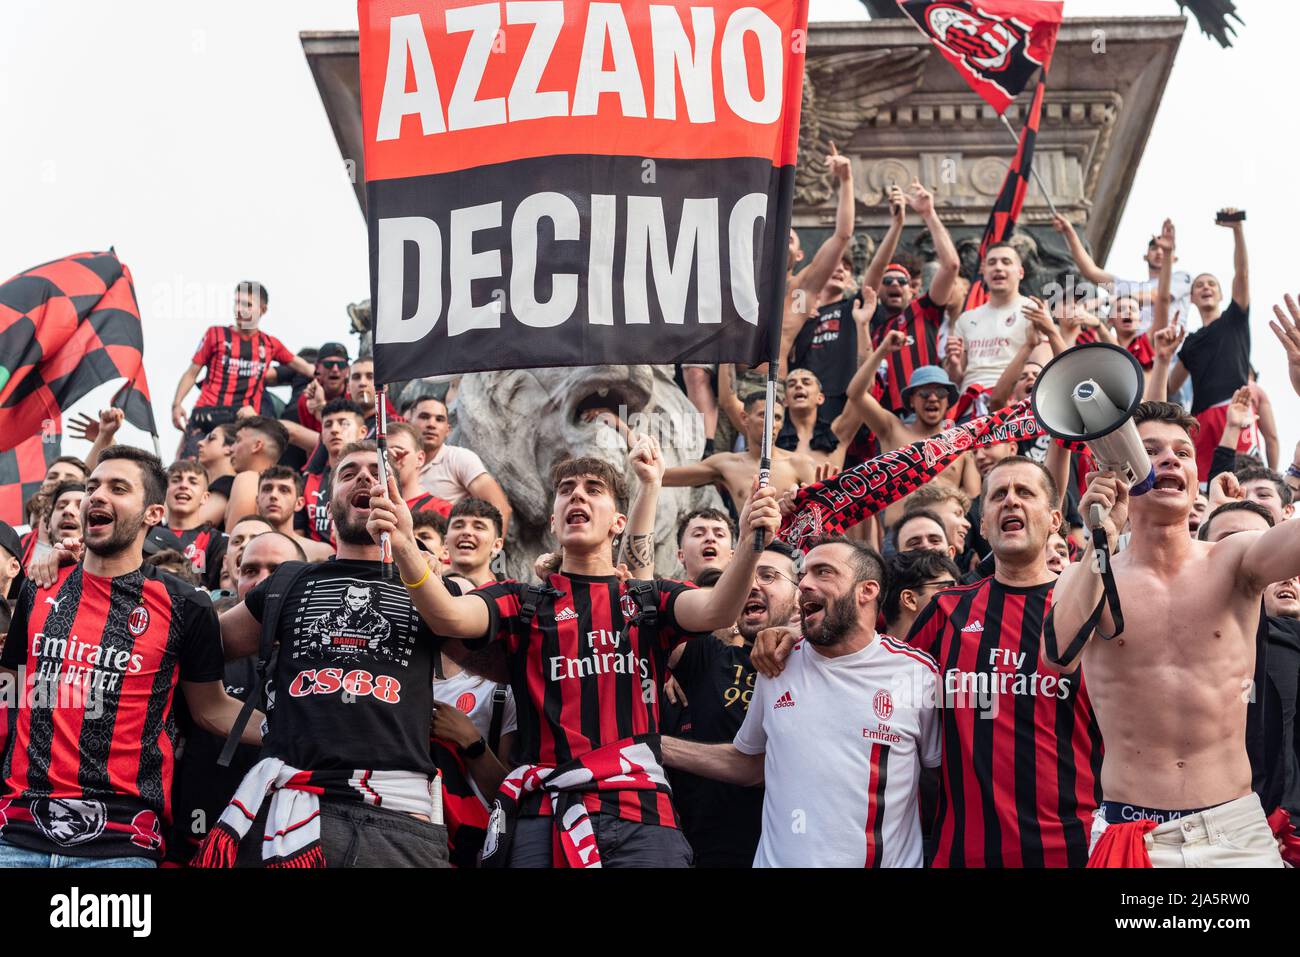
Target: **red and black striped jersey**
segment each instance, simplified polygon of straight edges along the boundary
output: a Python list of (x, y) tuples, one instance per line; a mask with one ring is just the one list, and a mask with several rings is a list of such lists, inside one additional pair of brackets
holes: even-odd
[(306, 533), (312, 540), (327, 543), (332, 543), (333, 521), (329, 514), (329, 501), (331, 493), (331, 484), (332, 470), (328, 469), (322, 473), (310, 473), (306, 475), (304, 485), (304, 503), (302, 511), (306, 517)]
[(184, 548), (183, 552), (192, 569), (207, 588), (220, 587), (221, 563), (225, 553), (228, 537), (209, 523), (204, 524), (191, 529), (170, 528), (171, 532), (179, 538)]
[(943, 749), (940, 790), (933, 835), (936, 867), (1082, 867), (1087, 859), (1092, 815), (1100, 803), (1101, 736), (1080, 672), (1061, 676), (1040, 665), (1039, 652), (1043, 623), (1050, 606), (1054, 581), (1028, 588), (1006, 586), (991, 578), (939, 592), (916, 620), (907, 642), (932, 656), (940, 666)]
[(944, 318), (944, 310), (925, 295), (913, 299), (908, 307), (890, 319), (882, 304), (877, 307), (881, 322), (872, 321), (873, 345), (878, 347), (887, 331), (902, 330), (907, 336), (907, 341), (903, 348), (887, 357), (888, 366), (885, 375), (885, 395), (879, 400), (886, 409), (896, 412), (904, 409), (902, 393), (915, 370), (927, 365), (942, 366), (938, 345), (939, 334)]
[(405, 501), (412, 514), (424, 511), (433, 511), (445, 518), (449, 517), (452, 504), (446, 500), (428, 493), (423, 493)]
[[(472, 650), (483, 650), (493, 640), (503, 644), (519, 717), (513, 764), (561, 765), (598, 748), (632, 736), (661, 733), (659, 692), (667, 670), (667, 658), (677, 645), (698, 635), (680, 629), (673, 614), (677, 598), (694, 585), (663, 579), (653, 580), (657, 626), (643, 634), (640, 608), (628, 585), (614, 577), (550, 574), (546, 580), (552, 591), (542, 599), (527, 633), (521, 633), (520, 612), (528, 585), (515, 581), (490, 584), (470, 593), (482, 597), (489, 609), (490, 623), (484, 638), (464, 643)], [(669, 796), (656, 790), (595, 792), (584, 798), (587, 809), (642, 823), (678, 826)], [(538, 813), (540, 794), (526, 808), (526, 813)]]
[(3, 759), (3, 793), (0, 797), (0, 839), (37, 851), (89, 857), (160, 856), (170, 818), (177, 732), (174, 715), (174, 692), (179, 681), (208, 682), (223, 678), (223, 659), (217, 618), (207, 594), (149, 566), (112, 579), (87, 574), (80, 565), (63, 568), (51, 589), (37, 589), (30, 581), (23, 586), (0, 666), (19, 671), (26, 706), (16, 710)]
[(194, 407), (237, 407), (248, 406), (260, 411), (266, 377), (272, 362), (289, 363), (295, 355), (276, 338), (257, 330), (250, 336), (243, 336), (230, 326), (211, 326), (207, 331), (192, 360), (193, 364), (206, 368), (207, 374)]

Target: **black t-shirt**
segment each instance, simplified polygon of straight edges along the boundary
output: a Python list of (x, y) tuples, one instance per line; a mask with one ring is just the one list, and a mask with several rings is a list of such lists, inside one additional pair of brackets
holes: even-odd
[(1193, 389), (1192, 415), (1229, 400), (1236, 390), (1247, 384), (1250, 365), (1251, 336), (1249, 326), (1249, 308), (1242, 309), (1234, 300), (1214, 322), (1190, 334), (1179, 352), (1179, 360), (1188, 371)]
[(857, 328), (852, 315), (854, 296), (820, 307), (817, 315), (807, 320), (795, 339), (791, 368), (807, 368), (817, 375), (826, 400), (818, 411), (818, 418), (832, 423), (845, 406), (847, 388), (858, 368)]
[[(744, 720), (752, 697), (756, 673), (750, 661), (751, 645), (729, 645), (712, 636), (687, 643), (673, 673), (689, 701), (685, 709), (665, 703), (665, 728), (668, 733), (704, 743), (732, 742)], [(763, 788), (732, 785), (674, 770), (670, 777), (683, 831), (694, 849), (698, 867), (751, 867), (761, 834)]]
[(234, 475), (223, 475), (210, 482), (209, 487), (209, 492), (216, 495), (219, 495), (229, 500), (230, 494), (233, 487)]
[(1297, 726), (1300, 712), (1300, 619), (1268, 618), (1268, 654), (1266, 666), (1271, 689), (1279, 703), (1278, 716), (1281, 735), (1280, 755), (1282, 774), (1280, 802), (1294, 817), (1300, 817), (1300, 755), (1297, 751)]
[[(279, 647), (273, 672), (274, 701), (263, 751), (303, 770), (350, 769), (395, 770), (434, 774), (428, 746), (433, 703), (432, 684), (438, 641), (415, 611), (407, 590), (397, 581), (384, 581), (379, 563), (368, 561), (332, 559), (303, 570), (283, 600), (277, 630)], [(297, 562), (286, 564), (246, 596), (245, 605), (256, 620), (261, 621), (271, 583), (282, 588), (287, 569), (302, 568)]]

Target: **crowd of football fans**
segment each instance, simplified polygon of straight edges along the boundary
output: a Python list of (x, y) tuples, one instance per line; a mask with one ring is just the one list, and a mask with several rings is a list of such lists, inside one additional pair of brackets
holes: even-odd
[[(1145, 274), (1127, 280), (1096, 265), (1068, 219), (1054, 220), (1074, 257), (1082, 293), (1040, 299), (1020, 292), (1024, 271), (1016, 245), (986, 249), (978, 276), (963, 275), (956, 249), (922, 184), (890, 191), (891, 224), (860, 273), (851, 254), (854, 208), (848, 159), (829, 159), (840, 186), (836, 228), (815, 251), (790, 233), (770, 489), (755, 485), (766, 411), (766, 367), (687, 365), (675, 371), (707, 430), (699, 462), (665, 469), (655, 440), (620, 429), (639, 488), (631, 505), (616, 475), (577, 448), (553, 477), (555, 553), (539, 557), (534, 581), (502, 582), (496, 561), (510, 533), (511, 500), (473, 449), (453, 445), (457, 382), (430, 382), (420, 397), (391, 410), (386, 438), (392, 485), (377, 486), (375, 362), (335, 340), (293, 353), (267, 331), (268, 287), (247, 281), (236, 288), (233, 322), (209, 327), (176, 390), (171, 416), (183, 439), (170, 465), (116, 443), (123, 416), (116, 408), (71, 423), (90, 450), (56, 460), (18, 528), (0, 524), (0, 585), (10, 697), (5, 701), (0, 863), (234, 861), (211, 837), (236, 792), (255, 778), (261, 794), (311, 790), (263, 758), (312, 776), (322, 799), (321, 856), (292, 845), (260, 860), (392, 866), (478, 863), (739, 866), (1081, 866), (1087, 859), (1103, 747), (1083, 687), (1034, 668), (1051, 583), (1089, 539), (1078, 505), (1090, 465), (1048, 437), (976, 448), (881, 513), (801, 556), (770, 540), (798, 488), (1028, 397), (1045, 363), (1073, 345), (1101, 340), (1127, 349), (1146, 373), (1145, 400), (1178, 402), (1199, 420), (1196, 448), (1200, 482), (1187, 534), (1204, 540), (1291, 520), (1300, 460), (1279, 471), (1280, 443), (1272, 407), (1251, 364), (1250, 292), (1243, 223), (1224, 216), (1233, 256), (1232, 281), (1178, 269), (1175, 227), (1166, 220), (1144, 251)], [(1300, 582), (1292, 578), (1266, 592), (1259, 650), (1275, 709), (1261, 708), (1270, 743), (1251, 752), (1264, 810), (1300, 811), (1300, 768), (1293, 731), (1300, 674)], [(22, 685), (67, 682), (77, 638), (105, 650), (81, 655), (89, 670), (154, 634), (139, 579), (166, 584), (176, 619), (143, 688), (121, 673), (110, 722), (23, 699)], [(432, 687), (412, 748), (379, 737), (410, 735), (411, 717), (366, 719), (349, 731), (349, 698), (380, 697), (379, 661)], [(677, 529), (677, 568), (655, 567), (653, 514), (658, 487), (715, 486), (722, 506), (693, 512)], [(942, 698), (956, 672), (974, 692), (1010, 695), (981, 728), (896, 699), (907, 682)], [(1047, 493), (1008, 526), (1001, 488), (1028, 475)], [(275, 580), (316, 619), (279, 612), (271, 576), (302, 562), (323, 570)], [(898, 249), (910, 215), (927, 227), (928, 261)], [(838, 672), (830, 666), (873, 648), (868, 670)], [(397, 575), (357, 571), (378, 562), (381, 533)], [(332, 668), (286, 672), (289, 650)], [(998, 686), (997, 648), (1024, 678)], [(384, 772), (430, 782), (426, 802)], [(234, 831), (240, 863), (260, 859), (240, 842), (257, 809)], [(1030, 568), (1022, 589), (998, 579), (1002, 567)], [(428, 649), (392, 651), (399, 631)], [(219, 690), (189, 701), (190, 687), (216, 682)], [(984, 288), (978, 307), (964, 309), (974, 280)], [(231, 727), (243, 743), (219, 763)], [(94, 609), (94, 575), (111, 581)], [(232, 718), (252, 695), (252, 721)], [(1038, 766), (1017, 749), (1036, 741)], [(371, 817), (339, 814), (349, 800)], [(781, 628), (806, 641), (779, 644)]]

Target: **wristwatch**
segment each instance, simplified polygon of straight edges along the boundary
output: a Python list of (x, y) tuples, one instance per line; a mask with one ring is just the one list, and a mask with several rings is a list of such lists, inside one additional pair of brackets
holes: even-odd
[(483, 755), (487, 750), (487, 744), (484, 738), (480, 736), (477, 741), (467, 747), (458, 747), (458, 751), (462, 757), (470, 759), (476, 759)]

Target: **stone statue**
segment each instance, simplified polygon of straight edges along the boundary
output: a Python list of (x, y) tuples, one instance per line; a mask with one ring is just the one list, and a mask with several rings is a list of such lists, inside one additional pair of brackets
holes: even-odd
[(831, 174), (824, 160), (833, 141), (840, 152), (847, 152), (849, 142), (865, 122), (874, 118), (882, 108), (917, 89), (929, 53), (928, 49), (876, 49), (827, 55), (806, 59), (801, 110), (799, 144), (800, 161), (796, 173), (796, 202), (806, 206), (816, 206), (826, 201), (832, 194)]

